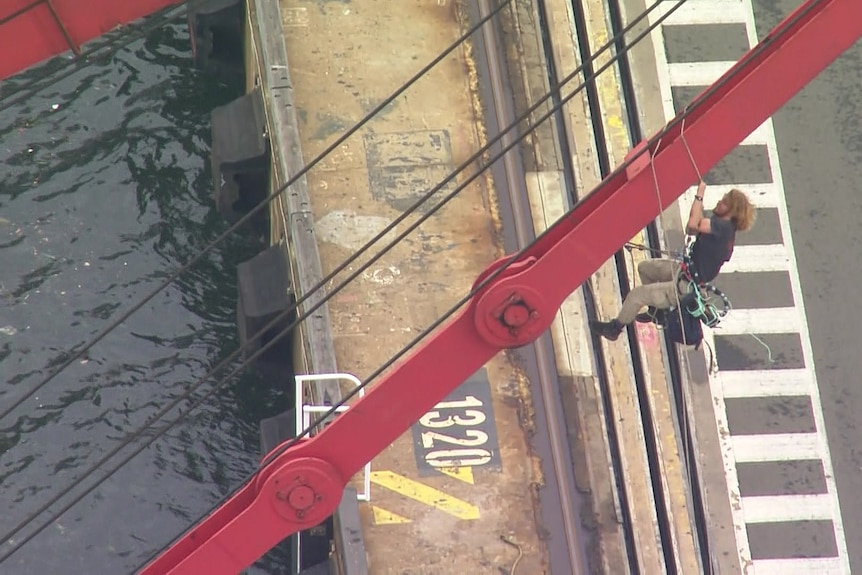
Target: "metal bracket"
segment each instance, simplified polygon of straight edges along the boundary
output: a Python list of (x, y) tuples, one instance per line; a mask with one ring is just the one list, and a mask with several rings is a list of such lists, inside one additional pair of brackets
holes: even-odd
[[(296, 417), (296, 437), (311, 425), (311, 414), (327, 413), (333, 406), (309, 403), (305, 403), (304, 390), (304, 383), (309, 382), (332, 380), (346, 380), (352, 383), (358, 388), (362, 382), (352, 374), (344, 373), (337, 373), (333, 374), (313, 374), (295, 375), (296, 388), (295, 393)], [(363, 490), (357, 493), (357, 500), (370, 502), (370, 485), (371, 465), (369, 461), (364, 467), (363, 476)], [(350, 406), (344, 405), (336, 409), (337, 414), (346, 410)], [(359, 389), (358, 394), (360, 398), (364, 396), (364, 389)], [(310, 431), (310, 436), (321, 430), (316, 428)], [(321, 426), (315, 427), (324, 427), (330, 422), (322, 422)]]

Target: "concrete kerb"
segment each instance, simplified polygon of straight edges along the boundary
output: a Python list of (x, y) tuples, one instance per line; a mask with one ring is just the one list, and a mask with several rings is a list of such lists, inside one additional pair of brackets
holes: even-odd
[[(282, 18), (279, 3), (266, 0), (249, 0), (247, 4), (248, 25), (252, 33), (252, 49), (256, 51), (260, 81), (263, 87), (274, 163), (273, 185), (275, 189), (304, 168), (288, 58), (282, 30)], [(270, 204), (286, 213), (287, 229), (281, 231), (287, 239), (289, 265), (295, 292), (299, 295), (310, 293), (323, 277), (306, 180), (304, 176), (284, 192), (279, 200)], [(369, 572), (355, 492), (347, 489), (334, 518), (336, 545), (338, 553), (339, 573), (346, 575), (364, 575)], [(337, 368), (328, 306), (324, 304), (301, 324), (297, 340), (301, 342), (300, 359), (295, 365), (304, 367), (306, 373), (337, 373)], [(337, 381), (316, 382), (310, 392), (316, 404), (334, 404), (343, 396)], [(321, 290), (310, 298), (300, 310), (307, 309), (325, 297)]]

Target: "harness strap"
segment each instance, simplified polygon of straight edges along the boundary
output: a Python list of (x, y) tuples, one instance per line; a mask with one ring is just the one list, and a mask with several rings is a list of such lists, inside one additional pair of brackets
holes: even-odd
[[(712, 284), (700, 280), (691, 253), (693, 242), (689, 242), (686, 246), (680, 261), (680, 270), (677, 276), (677, 283), (684, 282), (688, 284), (688, 293), (694, 296), (686, 305), (686, 311), (694, 317), (699, 319), (709, 327), (714, 327), (731, 310), (731, 304), (727, 296)], [(711, 292), (721, 299), (724, 306), (724, 310), (719, 310), (715, 304), (707, 298)]]

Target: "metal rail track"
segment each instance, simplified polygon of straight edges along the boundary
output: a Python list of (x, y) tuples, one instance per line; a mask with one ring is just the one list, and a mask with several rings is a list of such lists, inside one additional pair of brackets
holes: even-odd
[[(672, 528), (666, 503), (665, 488), (660, 476), (661, 468), (658, 441), (653, 432), (653, 417), (639, 343), (632, 331), (628, 330), (632, 366), (638, 395), (645, 445), (650, 471), (663, 555), (669, 573), (679, 573), (673, 549)], [(690, 427), (684, 401), (683, 382), (675, 344), (666, 339), (668, 370), (675, 406), (676, 424), (682, 435), (683, 453), (691, 490), (693, 507), (693, 524), (701, 553), (701, 561), (708, 574), (711, 566), (703, 502), (698, 487), (698, 479)], [(643, 139), (634, 87), (634, 83), (624, 40), (618, 40), (613, 53), (620, 55), (615, 65), (603, 73), (616, 73), (622, 90), (621, 96), (626, 117), (626, 126), (631, 148)], [(595, 78), (587, 82), (586, 90), (601, 176), (606, 177), (614, 167), (610, 164), (609, 145), (602, 122), (602, 107)], [(572, 0), (575, 27), (579, 40), (582, 61), (589, 63), (591, 49), (582, 0)], [(624, 28), (620, 0), (607, 0), (606, 5), (610, 19), (611, 34), (615, 36)], [(628, 294), (629, 272), (626, 265), (624, 249), (615, 255), (615, 265), (621, 288), (621, 298)], [(651, 223), (646, 230), (649, 245), (659, 246), (659, 231), (655, 223)], [(603, 397), (608, 398), (607, 377), (601, 377), (600, 382), (603, 387)], [(584, 72), (585, 80), (593, 77), (592, 65), (586, 64)], [(625, 525), (627, 541), (631, 541), (632, 524)], [(633, 573), (641, 572), (635, 560), (630, 566)], [(601, 356), (602, 348), (596, 347), (597, 356)], [(595, 307), (587, 312), (595, 317)], [(599, 363), (604, 364), (603, 358), (598, 357)], [(615, 472), (620, 462), (615, 461)]]
[[(677, 428), (681, 435), (684, 459), (689, 480), (693, 518), (693, 525), (701, 556), (701, 562), (706, 574), (713, 573), (713, 563), (708, 538), (708, 528), (704, 500), (699, 488), (700, 482), (694, 449), (693, 436), (685, 401), (684, 381), (677, 348), (675, 343), (665, 338), (666, 356), (668, 360), (668, 374), (670, 381), (677, 421)], [(630, 143), (632, 147), (645, 138), (640, 125), (640, 116), (634, 86), (634, 81), (624, 41), (617, 41), (615, 48), (616, 53), (623, 54), (618, 63), (617, 68), (622, 88)], [(624, 27), (620, 0), (609, 0), (608, 7), (612, 34), (616, 36)], [(647, 227), (647, 243), (654, 247), (661, 247), (660, 231), (654, 222)], [(627, 276), (621, 276), (621, 285), (629, 285)], [(624, 265), (620, 267), (624, 275), (626, 269)], [(633, 346), (639, 345), (633, 337)], [(618, 256), (618, 262), (623, 259)]]
[[(581, 82), (593, 78), (586, 83), (585, 95), (590, 109), (590, 119), (601, 176), (606, 177), (612, 169), (608, 153), (608, 143), (602, 122), (601, 104), (595, 79), (595, 68), (591, 62), (592, 54), (583, 5), (580, 0), (571, 0), (575, 31), (580, 49), (580, 60), (583, 64)], [(640, 573), (637, 556), (633, 521), (629, 512), (631, 503), (623, 471), (622, 445), (614, 426), (609, 424), (607, 428), (613, 474), (619, 497), (623, 534), (626, 546), (630, 573)], [(594, 346), (598, 380), (604, 413), (606, 421), (613, 421), (615, 411), (612, 401), (607, 361), (600, 346)], [(544, 0), (536, 0), (536, 4), (545, 52), (549, 57), (553, 52)], [(577, 203), (575, 171), (572, 160), (572, 153), (563, 154), (563, 169), (572, 204)], [(595, 301), (586, 283), (584, 291), (584, 298), (588, 319), (595, 319), (597, 315)], [(655, 469), (658, 460), (654, 442), (646, 447), (651, 470)], [(558, 85), (560, 78), (554, 66), (548, 65), (548, 83), (553, 86)], [(636, 348), (632, 348), (633, 367), (636, 374), (643, 374)], [(664, 523), (665, 529), (661, 531), (663, 547), (666, 540), (667, 514), (662, 515), (661, 510), (657, 510), (660, 523)], [(565, 122), (560, 111), (556, 117), (559, 135), (566, 134)], [(560, 137), (560, 144), (567, 149), (570, 137)], [(643, 395), (643, 377), (638, 377), (639, 395)], [(625, 261), (617, 256), (617, 266), (625, 270)], [(553, 95), (554, 104), (558, 104), (562, 96), (557, 93)], [(655, 492), (655, 500), (663, 503), (665, 499)], [(603, 73), (613, 73), (615, 67), (611, 67)], [(653, 491), (662, 484), (653, 482)], [(548, 62), (553, 62), (555, 58), (547, 57)], [(627, 285), (622, 279), (620, 285)], [(648, 428), (645, 421), (645, 434)]]
[[(660, 541), (666, 567), (669, 573), (677, 573), (676, 561), (672, 550), (672, 539), (670, 522), (663, 485), (660, 476), (661, 466), (656, 437), (653, 432), (652, 410), (648, 398), (643, 366), (636, 337), (628, 329), (630, 358), (638, 396), (644, 440), (658, 522)], [(590, 119), (601, 177), (606, 177), (612, 170), (609, 149), (610, 144), (604, 129), (602, 107), (593, 66), (590, 62), (592, 47), (587, 29), (586, 12), (581, 0), (571, 0), (581, 60), (585, 63), (584, 78), (587, 82), (585, 91), (590, 110)], [(601, 346), (595, 346), (597, 361), (602, 367), (598, 373), (603, 399), (609, 420), (614, 414), (608, 399), (612, 396)], [(623, 298), (629, 284), (624, 253), (622, 249), (615, 257), (615, 264)], [(631, 504), (625, 494), (625, 482), (622, 475), (618, 446), (614, 451), (614, 470), (617, 475), (617, 484), (621, 492), (621, 503), (624, 509)], [(630, 549), (629, 556), (631, 573), (642, 573), (642, 568), (637, 564), (636, 555)], [(634, 540), (633, 525), (628, 520), (624, 526), (627, 543), (631, 545)], [(620, 75), (619, 80), (625, 87), (623, 97), (632, 93), (630, 73), (627, 78)], [(597, 314), (593, 299), (586, 297), (588, 315), (593, 319)], [(618, 63), (602, 73), (616, 72), (622, 66)], [(616, 446), (617, 437), (610, 437), (612, 445)], [(608, 4), (616, 4), (615, 0), (608, 0)], [(618, 46), (617, 53), (621, 52)]]
[[(576, 488), (567, 427), (563, 410), (551, 337), (547, 332), (527, 348), (519, 350), (530, 385), (535, 409), (536, 436), (532, 441), (545, 466), (545, 488), (541, 496), (541, 511), (544, 524), (552, 536), (547, 540), (551, 573), (589, 574), (587, 544), (592, 534), (585, 529), (580, 516), (584, 498)], [(536, 238), (527, 194), (524, 168), (516, 148), (511, 148), (492, 168), (496, 189), (507, 209), (510, 222), (507, 248), (520, 251)], [(481, 45), (477, 51), (485, 65), (485, 80), (482, 87), (493, 108), (485, 113), (489, 132), (498, 134), (501, 127), (512, 125), (516, 117), (507, 75), (507, 65), (496, 20), (483, 27)], [(478, 0), (478, 18), (485, 17), (491, 10), (491, 0)], [(499, 149), (509, 146), (519, 135), (512, 129), (501, 138)]]
[[(575, 487), (567, 429), (562, 408), (553, 350), (549, 335), (545, 334), (528, 348), (521, 350), (534, 399), (537, 435), (533, 444), (546, 466), (546, 489), (543, 495), (542, 515), (546, 528), (554, 535), (548, 541), (551, 573), (589, 573), (587, 546), (593, 535), (582, 524), (579, 511), (584, 501)], [(669, 573), (679, 572), (673, 547), (672, 529), (662, 480), (658, 441), (654, 433), (653, 416), (637, 338), (630, 338), (631, 359), (641, 414), (645, 450), (647, 454), (663, 556)], [(491, 168), (498, 193), (505, 207), (508, 236), (504, 240), (508, 252), (527, 246), (535, 237), (525, 182), (524, 169), (516, 147)], [(490, 105), (485, 117), (491, 136), (514, 121), (514, 115), (505, 59), (495, 23), (484, 26), (477, 56), (485, 72), (481, 88)], [(602, 123), (602, 109), (591, 60), (591, 51), (582, 0), (571, 0), (581, 60), (584, 64), (583, 79), (588, 80), (585, 93), (589, 106), (596, 151), (602, 178), (610, 173), (609, 145)], [(613, 468), (621, 507), (623, 528), (631, 573), (643, 573), (634, 550), (636, 540), (629, 510), (632, 503), (627, 494), (622, 468), (621, 443), (613, 426), (608, 426)], [(683, 435), (684, 454), (692, 487), (698, 485), (689, 427), (682, 397), (682, 383), (674, 344), (668, 343), (669, 368), (679, 428)], [(623, 89), (622, 97), (627, 117), (629, 139), (632, 146), (642, 138), (638, 117), (632, 77), (623, 42), (618, 42), (615, 52), (623, 54), (617, 64), (603, 73), (616, 73)], [(575, 203), (575, 174), (561, 111), (555, 119), (563, 165), (564, 179)], [(605, 416), (609, 420), (615, 416), (605, 358), (600, 347), (596, 347), (596, 358)], [(709, 573), (708, 547), (704, 527), (703, 505), (697, 490), (693, 488), (695, 525), (704, 565)], [(535, 0), (545, 53), (550, 55), (553, 49), (543, 0)], [(612, 34), (617, 35), (623, 27), (618, 0), (608, 0)], [(629, 286), (624, 252), (620, 251), (615, 260), (620, 286)], [(549, 85), (557, 85), (560, 79), (549, 56), (547, 73)], [(491, 12), (491, 0), (477, 0), (478, 18)], [(653, 224), (646, 232), (650, 242), (658, 246), (658, 230)], [(514, 131), (502, 137), (499, 148), (510, 145), (518, 136)], [(585, 293), (588, 315), (595, 318), (596, 310), (589, 293)], [(551, 104), (559, 103), (561, 95), (552, 95)]]

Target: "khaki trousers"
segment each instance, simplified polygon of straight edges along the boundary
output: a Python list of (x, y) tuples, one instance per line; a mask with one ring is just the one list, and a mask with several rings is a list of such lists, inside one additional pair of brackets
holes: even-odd
[(631, 323), (643, 307), (650, 306), (660, 309), (668, 309), (677, 305), (679, 299), (689, 291), (689, 285), (684, 281), (678, 283), (679, 263), (674, 260), (652, 259), (641, 262), (638, 267), (641, 284), (630, 291), (625, 300), (617, 318), (620, 323), (625, 324)]

